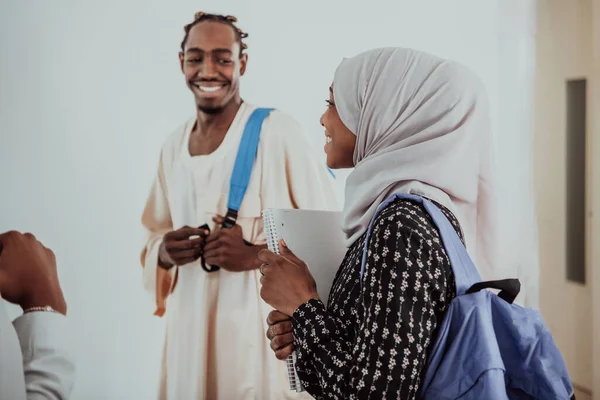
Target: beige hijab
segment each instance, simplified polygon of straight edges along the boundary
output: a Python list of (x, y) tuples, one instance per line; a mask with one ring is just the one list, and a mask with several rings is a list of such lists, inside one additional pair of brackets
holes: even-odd
[(464, 232), (469, 252), (474, 259), (484, 280), (494, 277), (495, 244), (493, 159), (492, 138), (487, 101), (483, 85), (475, 74), (462, 65), (418, 51), (400, 48), (382, 48), (368, 51), (342, 61), (336, 71), (334, 79), (334, 98), (341, 120), (357, 137), (354, 159), (356, 166), (346, 182), (343, 228), (348, 246), (355, 242), (365, 231), (378, 205), (393, 193), (411, 193), (430, 198), (449, 208), (457, 217)]

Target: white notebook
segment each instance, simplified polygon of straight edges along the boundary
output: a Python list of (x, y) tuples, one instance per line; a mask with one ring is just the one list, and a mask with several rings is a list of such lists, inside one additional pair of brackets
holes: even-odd
[[(341, 212), (289, 209), (267, 209), (262, 212), (269, 251), (279, 253), (278, 239), (283, 238), (290, 249), (299, 258), (307, 264), (317, 284), (317, 291), (322, 302), (327, 303), (331, 286), (347, 250), (344, 244), (344, 237), (341, 228)], [(290, 389), (299, 392), (304, 391), (295, 370), (295, 352), (287, 359), (288, 374), (290, 382)]]

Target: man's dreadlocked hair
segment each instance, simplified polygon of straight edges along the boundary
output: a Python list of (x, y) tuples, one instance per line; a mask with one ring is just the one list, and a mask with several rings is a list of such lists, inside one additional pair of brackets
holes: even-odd
[(243, 41), (248, 35), (236, 26), (237, 18), (233, 16), (227, 15), (227, 16), (202, 12), (197, 12), (194, 16), (194, 21), (191, 23), (184, 26), (185, 36), (181, 44), (181, 51), (184, 52), (184, 48), (188, 38), (189, 33), (194, 26), (202, 22), (211, 21), (223, 23), (230, 26), (234, 31), (236, 35), (237, 40), (240, 46), (240, 56), (242, 55), (243, 51), (247, 49), (247, 45)]

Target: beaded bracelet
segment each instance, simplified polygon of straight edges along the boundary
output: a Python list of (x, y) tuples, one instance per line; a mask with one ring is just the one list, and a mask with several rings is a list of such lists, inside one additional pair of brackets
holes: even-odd
[(60, 314), (60, 313), (51, 307), (52, 306), (46, 305), (48, 306), (31, 307), (24, 310), (24, 315), (25, 313), (36, 312), (52, 312)]

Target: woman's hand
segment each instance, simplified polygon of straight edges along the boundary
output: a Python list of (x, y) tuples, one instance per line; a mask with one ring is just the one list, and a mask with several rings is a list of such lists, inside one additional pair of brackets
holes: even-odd
[(267, 320), (269, 327), (266, 334), (267, 337), (270, 341), (270, 347), (275, 353), (276, 358), (280, 360), (285, 360), (293, 351), (293, 342), (292, 325), (290, 317), (276, 310), (274, 310), (269, 313)]
[(264, 264), (260, 267), (262, 288), (260, 293), (263, 300), (277, 310), (288, 316), (292, 315), (298, 307), (312, 299), (318, 299), (316, 283), (309, 270), (306, 264), (295, 256), (287, 246), (283, 240), (280, 240), (280, 256), (267, 250), (262, 250), (259, 254), (259, 258)]

